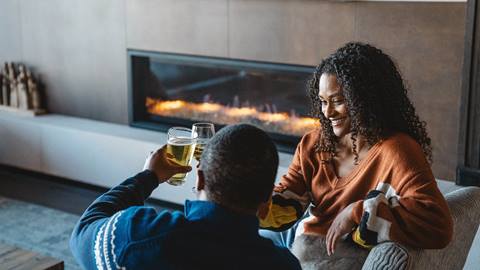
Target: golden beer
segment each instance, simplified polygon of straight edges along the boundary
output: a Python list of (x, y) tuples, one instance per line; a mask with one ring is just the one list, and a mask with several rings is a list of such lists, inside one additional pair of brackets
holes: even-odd
[(203, 142), (199, 141), (197, 141), (194, 152), (194, 158), (198, 161), (200, 161), (200, 158), (207, 143), (207, 141)]
[[(166, 152), (174, 156), (175, 161), (182, 165), (189, 165), (194, 152), (195, 146), (194, 140), (190, 138), (185, 138), (179, 137), (181, 138), (169, 138), (167, 142), (167, 147)], [(173, 175), (167, 182), (170, 184), (177, 186), (185, 183), (186, 173), (181, 173)]]
[(203, 151), (203, 150), (208, 142), (213, 136), (215, 133), (214, 125), (211, 123), (194, 123), (192, 126), (192, 133), (196, 138), (196, 145), (194, 153), (194, 156), (197, 161), (200, 162), (201, 155)]

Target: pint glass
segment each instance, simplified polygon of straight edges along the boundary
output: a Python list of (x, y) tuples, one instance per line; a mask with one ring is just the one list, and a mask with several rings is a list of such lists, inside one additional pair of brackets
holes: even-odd
[[(180, 127), (173, 127), (168, 130), (167, 139), (167, 153), (173, 155), (175, 161), (182, 165), (189, 165), (193, 155), (195, 147), (195, 141), (196, 139), (191, 129)], [(167, 182), (168, 183), (175, 186), (184, 185), (187, 173), (179, 173), (172, 176)]]

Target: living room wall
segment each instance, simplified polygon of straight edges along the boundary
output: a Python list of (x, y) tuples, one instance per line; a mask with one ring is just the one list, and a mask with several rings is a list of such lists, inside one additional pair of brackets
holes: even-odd
[(453, 179), (455, 175), (462, 63), (464, 44), (465, 12), (466, 3), (462, 2), (441, 3), (421, 2), (347, 2), (304, 0), (280, 1), (276, 0), (85, 0), (1, 0), (0, 8), (0, 61), (19, 61), (31, 66), (47, 85), (48, 108), (50, 112), (123, 124), (127, 124), (127, 48), (269, 61), (299, 64), (316, 65), (321, 59), (346, 42), (353, 40), (369, 42), (383, 49), (396, 60), (410, 88), (410, 95), (422, 119), (427, 122), (434, 148), (433, 170), (437, 178)]

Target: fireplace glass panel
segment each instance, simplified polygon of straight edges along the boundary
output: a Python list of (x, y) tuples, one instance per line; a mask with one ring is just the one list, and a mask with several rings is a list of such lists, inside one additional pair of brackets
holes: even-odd
[(130, 109), (131, 125), (164, 130), (173, 125), (188, 126), (195, 122), (213, 122), (219, 127), (240, 122), (253, 124), (267, 131), (278, 142), (294, 145), (303, 134), (317, 125), (317, 121), (309, 116), (310, 103), (307, 97), (306, 84), (314, 70), (314, 67), (205, 57), (152, 52), (129, 51), (130, 87), (131, 96)]

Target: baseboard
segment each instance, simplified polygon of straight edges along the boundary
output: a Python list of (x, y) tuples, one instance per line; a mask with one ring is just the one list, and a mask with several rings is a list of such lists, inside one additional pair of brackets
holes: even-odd
[(457, 185), (466, 186), (480, 186), (480, 169), (471, 168), (467, 167), (459, 166), (457, 167), (456, 178), (456, 183)]

